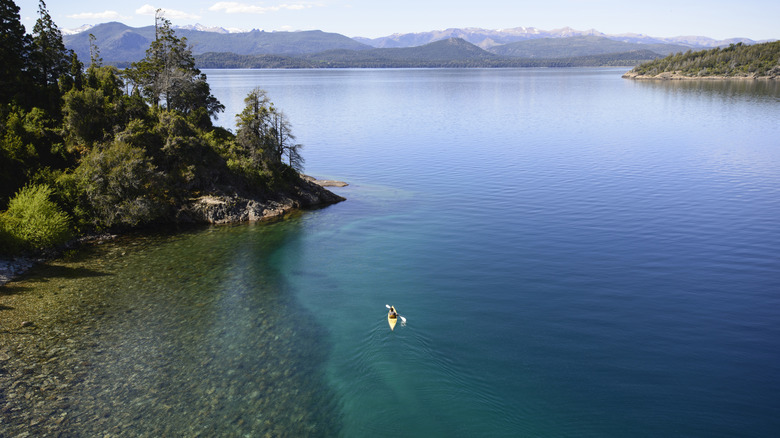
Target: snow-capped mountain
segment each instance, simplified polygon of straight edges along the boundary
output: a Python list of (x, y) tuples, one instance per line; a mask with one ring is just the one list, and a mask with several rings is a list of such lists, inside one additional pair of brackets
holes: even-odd
[(698, 36), (662, 37), (653, 37), (641, 34), (629, 34), (611, 35), (603, 33), (595, 29), (581, 31), (568, 27), (551, 30), (542, 30), (532, 27), (518, 27), (514, 28), (493, 30), (478, 28), (456, 28), (418, 33), (398, 34), (377, 38), (366, 38), (356, 37), (355, 40), (374, 47), (407, 47), (416, 46), (448, 38), (461, 38), (484, 49), (488, 49), (495, 46), (532, 39), (549, 38), (562, 38), (586, 36), (598, 36), (618, 41), (645, 44), (669, 44), (680, 45), (695, 48), (708, 48), (722, 46), (740, 42), (752, 45), (755, 41), (745, 38), (735, 38), (724, 40), (716, 40), (711, 38)]
[(198, 23), (194, 25), (177, 26), (173, 26), (174, 29), (194, 30), (195, 31), (211, 32), (223, 34), (238, 33), (245, 33), (251, 31), (246, 29), (236, 28), (212, 27), (205, 26)]
[(77, 28), (71, 29), (61, 29), (61, 33), (64, 35), (73, 35), (81, 33), (89, 30), (93, 28), (95, 26), (86, 24)]
[[(454, 28), (424, 32), (402, 34), (398, 33), (383, 37), (373, 38), (354, 37), (351, 39), (375, 48), (392, 48), (415, 47), (450, 38), (459, 38), (487, 50), (497, 46), (533, 39), (550, 38), (563, 38), (589, 36), (596, 36), (627, 43), (652, 44), (667, 44), (699, 49), (728, 46), (737, 43), (753, 44), (757, 42), (746, 38), (734, 38), (722, 40), (701, 36), (654, 37), (642, 34), (632, 33), (609, 35), (594, 29), (581, 31), (568, 27), (550, 30), (543, 30), (533, 27), (494, 29), (471, 28)], [(224, 34), (248, 33), (252, 30), (195, 24), (182, 26), (172, 26), (176, 29)], [(62, 30), (63, 35), (74, 35), (89, 31), (96, 26), (85, 25), (78, 28)]]
[[(191, 30), (195, 31), (210, 32), (223, 34), (238, 33), (245, 33), (251, 31), (246, 29), (236, 28), (210, 27), (197, 23), (193, 25), (177, 26), (178, 25), (171, 26), (175, 29)], [(61, 31), (63, 35), (73, 35), (88, 31), (96, 26), (94, 25), (89, 25), (85, 24), (85, 25), (72, 29), (62, 29)]]

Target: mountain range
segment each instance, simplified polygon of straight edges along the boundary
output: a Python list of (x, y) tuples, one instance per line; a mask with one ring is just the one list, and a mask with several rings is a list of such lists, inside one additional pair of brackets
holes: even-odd
[(444, 30), (417, 33), (397, 34), (373, 39), (357, 37), (353, 39), (374, 47), (405, 47), (416, 46), (448, 38), (461, 38), (484, 49), (515, 42), (534, 39), (565, 38), (573, 37), (594, 36), (606, 38), (611, 40), (629, 43), (673, 45), (685, 46), (692, 49), (710, 48), (739, 43), (752, 44), (757, 42), (746, 38), (735, 38), (724, 40), (718, 40), (701, 36), (683, 36), (667, 38), (655, 37), (633, 33), (613, 35), (605, 34), (594, 29), (583, 31), (576, 30), (569, 27), (546, 31), (531, 27), (519, 27), (507, 29), (491, 30), (479, 28), (452, 28)]
[[(176, 28), (176, 35), (187, 39), (197, 60), (209, 59), (209, 67), (239, 65), (303, 67), (398, 66), (494, 66), (541, 65), (537, 63), (519, 63), (517, 59), (530, 60), (569, 60), (569, 65), (616, 65), (629, 65), (674, 53), (739, 43), (752, 44), (756, 42), (745, 38), (718, 41), (704, 37), (655, 38), (638, 34), (606, 35), (595, 30), (579, 31), (569, 28), (546, 31), (524, 27), (500, 30), (470, 28), (407, 34), (397, 34), (380, 38), (352, 38), (339, 34), (320, 31), (266, 32), (258, 30), (245, 31), (196, 25)], [(63, 32), (65, 45), (76, 52), (80, 59), (89, 59), (89, 34), (93, 35), (105, 63), (122, 66), (142, 59), (154, 36), (154, 26), (135, 28), (115, 22)], [(543, 65), (562, 65), (559, 61)], [(221, 66), (219, 60), (231, 60)]]

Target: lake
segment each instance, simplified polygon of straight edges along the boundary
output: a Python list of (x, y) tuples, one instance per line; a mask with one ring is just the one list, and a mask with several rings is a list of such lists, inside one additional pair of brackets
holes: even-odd
[[(133, 237), (99, 245), (37, 270), (13, 287), (30, 295), (58, 293), (53, 317), (38, 324), (39, 332), (79, 322), (63, 360), (77, 365), (58, 379), (69, 382), (66, 426), (83, 433), (109, 431), (139, 435), (302, 436), (512, 436), (770, 436), (780, 430), (780, 119), (780, 85), (775, 81), (634, 82), (620, 78), (626, 69), (205, 70), (214, 94), (227, 108), (217, 123), (231, 129), (249, 91), (260, 86), (289, 117), (311, 176), (348, 181), (349, 187), (332, 189), (348, 201), (273, 223), (208, 228)], [(394, 305), (408, 323), (389, 331), (386, 304)]]

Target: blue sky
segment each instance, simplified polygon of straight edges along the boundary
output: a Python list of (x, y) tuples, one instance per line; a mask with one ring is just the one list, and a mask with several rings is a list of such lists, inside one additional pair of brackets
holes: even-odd
[[(119, 21), (134, 27), (152, 25), (156, 8), (165, 9), (166, 17), (175, 25), (197, 24), (271, 31), (278, 30), (320, 30), (339, 33), (349, 36), (379, 37), (397, 33), (420, 32), (457, 27), (477, 27), (489, 29), (511, 28), (524, 26), (550, 30), (568, 26), (578, 30), (594, 29), (608, 34), (639, 33), (659, 37), (699, 35), (718, 39), (744, 37), (756, 40), (780, 39), (780, 0), (657, 0), (650, 2), (636, 2), (624, 0), (396, 0), (384, 1), (362, 0), (241, 0), (125, 0), (121, 2), (97, 2), (93, 0), (49, 0), (46, 7), (59, 27), (65, 29), (111, 21)], [(37, 17), (38, 0), (16, 0), (25, 27), (30, 33)]]

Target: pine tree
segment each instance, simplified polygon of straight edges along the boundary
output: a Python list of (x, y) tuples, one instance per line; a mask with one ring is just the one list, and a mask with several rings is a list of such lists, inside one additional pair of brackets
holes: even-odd
[(70, 55), (64, 44), (61, 31), (53, 21), (47, 9), (44, 0), (39, 1), (39, 17), (33, 29), (32, 52), (32, 60), (36, 82), (42, 87), (49, 87), (57, 84), (60, 76), (68, 72), (70, 65)]
[(217, 113), (224, 110), (224, 106), (212, 96), (205, 76), (195, 66), (195, 61), (186, 38), (177, 38), (169, 20), (163, 17), (159, 9), (155, 18), (155, 39), (147, 50), (145, 59), (132, 64), (132, 68), (127, 72), (130, 79), (153, 107), (161, 106), (187, 114), (200, 108), (204, 108), (210, 117), (215, 117)]
[(24, 26), (20, 23), (19, 8), (12, 0), (0, 0), (0, 61), (0, 104), (8, 104), (17, 96), (15, 95), (26, 87), (21, 86), (28, 56), (29, 38), (26, 34)]

